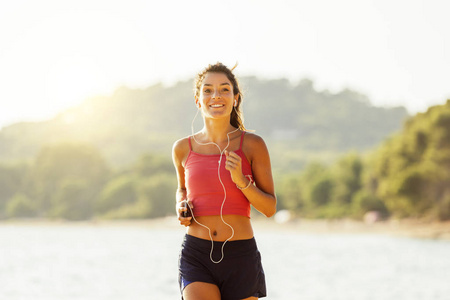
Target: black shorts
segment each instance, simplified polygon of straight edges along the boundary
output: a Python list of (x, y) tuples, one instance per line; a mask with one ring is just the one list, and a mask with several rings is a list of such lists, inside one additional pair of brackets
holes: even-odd
[[(221, 294), (222, 300), (232, 300), (243, 299), (249, 297), (256, 297), (261, 298), (266, 296), (266, 292), (265, 277), (261, 262), (260, 252), (258, 251), (255, 239), (231, 241), (227, 242), (224, 247), (224, 259), (218, 264), (212, 262), (210, 258), (210, 253), (212, 244), (210, 240), (205, 240), (189, 235), (185, 235), (180, 255), (179, 264), (179, 281), (181, 293), (186, 286), (193, 282), (204, 282), (217, 285)], [(223, 242), (214, 242), (213, 260), (218, 261), (222, 258), (221, 249)]]

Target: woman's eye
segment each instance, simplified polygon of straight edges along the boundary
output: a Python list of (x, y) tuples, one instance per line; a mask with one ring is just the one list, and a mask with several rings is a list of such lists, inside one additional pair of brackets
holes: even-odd
[(230, 90), (228, 88), (224, 88), (223, 90), (224, 92), (228, 92)]
[(212, 91), (210, 89), (206, 89), (205, 88), (204, 93), (210, 93)]

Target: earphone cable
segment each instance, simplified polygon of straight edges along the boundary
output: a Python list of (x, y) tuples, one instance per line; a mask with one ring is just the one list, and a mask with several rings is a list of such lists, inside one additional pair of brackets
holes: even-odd
[(222, 222), (228, 226), (232, 230), (231, 236), (224, 241), (221, 248), (221, 259), (217, 261), (212, 258), (214, 246), (214, 241), (212, 237), (210, 228), (207, 226), (197, 221), (192, 210), (189, 205), (187, 205), (195, 222), (208, 230), (209, 236), (212, 244), (210, 254), (210, 258), (213, 263), (218, 264), (223, 260), (224, 256), (224, 247), (227, 242), (231, 240), (234, 236), (234, 228), (228, 223), (224, 220), (223, 215), (223, 208), (226, 201), (227, 195), (225, 186), (221, 179), (220, 170), (223, 154), (228, 147), (230, 143), (230, 134), (231, 134), (239, 130), (239, 128), (236, 129), (227, 133), (227, 143), (226, 147), (222, 150), (220, 149), (219, 145), (213, 142), (203, 143), (199, 142), (195, 137), (194, 132), (194, 123), (199, 111), (198, 109), (197, 112), (191, 124), (191, 128), (192, 136), (196, 143), (200, 145), (215, 145), (218, 149), (220, 153), (218, 164), (218, 178), (224, 192), (224, 198), (221, 205), (220, 214)]

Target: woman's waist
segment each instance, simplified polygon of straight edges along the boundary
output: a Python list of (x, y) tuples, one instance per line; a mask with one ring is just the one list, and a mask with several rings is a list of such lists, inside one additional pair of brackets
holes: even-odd
[[(244, 240), (253, 238), (253, 231), (250, 220), (248, 217), (240, 215), (223, 215), (224, 222), (219, 214), (214, 216), (199, 216), (194, 219), (192, 219), (191, 224), (187, 229), (188, 234), (201, 239), (210, 240), (210, 234), (214, 241), (224, 241), (228, 239), (233, 235), (232, 240)], [(206, 229), (209, 228), (210, 232)], [(233, 230), (229, 227), (233, 227)]]
[(212, 244), (210, 239), (203, 239), (187, 234), (186, 234), (184, 238), (183, 245), (183, 249), (188, 249), (208, 255), (212, 255), (218, 259), (221, 255), (222, 249), (224, 245), (224, 254), (226, 258), (244, 255), (249, 252), (251, 253), (257, 251), (257, 246), (255, 238), (236, 240), (228, 241), (225, 246), (225, 242), (221, 241), (214, 241)]

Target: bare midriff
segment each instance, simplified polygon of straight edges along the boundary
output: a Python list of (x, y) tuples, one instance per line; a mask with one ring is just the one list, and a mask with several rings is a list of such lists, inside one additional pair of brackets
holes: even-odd
[[(232, 229), (223, 222), (220, 216), (200, 216), (195, 218), (196, 220), (209, 228), (211, 232), (211, 236), (214, 241), (225, 241), (232, 235)], [(250, 220), (248, 217), (237, 215), (224, 215), (223, 220), (233, 227), (234, 231), (234, 237), (230, 240), (244, 240), (253, 238), (253, 231)], [(191, 225), (187, 229), (187, 234), (203, 239), (210, 240), (210, 236), (208, 230), (197, 223), (192, 218)]]

